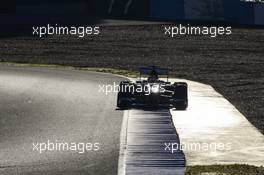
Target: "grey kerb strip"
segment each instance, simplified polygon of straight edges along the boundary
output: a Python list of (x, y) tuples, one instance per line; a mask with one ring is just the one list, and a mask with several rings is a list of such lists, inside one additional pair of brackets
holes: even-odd
[(129, 175), (160, 175), (164, 174), (169, 175), (184, 175), (186, 163), (184, 153), (181, 151), (177, 151), (173, 153), (171, 151), (164, 149), (166, 148), (165, 143), (178, 143), (180, 146), (180, 141), (174, 126), (171, 115), (169, 110), (155, 110), (157, 111), (149, 110), (151, 111), (143, 110), (129, 110), (127, 115), (128, 115), (126, 144), (124, 152), (124, 170), (124, 174)]

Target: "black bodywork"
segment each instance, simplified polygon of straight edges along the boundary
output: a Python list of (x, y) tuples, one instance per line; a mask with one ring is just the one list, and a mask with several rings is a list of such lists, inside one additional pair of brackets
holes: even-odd
[[(135, 82), (129, 81), (122, 81), (119, 86), (119, 89), (117, 103), (117, 107), (121, 109), (125, 109), (135, 107), (165, 107), (174, 108), (178, 110), (186, 110), (188, 106), (188, 86), (186, 82), (176, 82), (172, 84), (168, 80), (168, 69), (164, 69), (153, 67), (145, 67), (140, 69), (140, 80)], [(167, 81), (163, 81), (158, 79), (160, 75), (167, 75)], [(141, 80), (141, 76), (144, 74), (150, 75), (149, 76), (148, 80)], [(157, 78), (151, 81), (150, 79), (151, 75)]]

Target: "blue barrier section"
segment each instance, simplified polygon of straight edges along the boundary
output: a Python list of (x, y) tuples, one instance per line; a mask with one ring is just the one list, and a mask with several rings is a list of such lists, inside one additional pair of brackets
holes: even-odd
[(223, 0), (224, 17), (225, 20), (229, 22), (239, 22), (239, 13), (240, 9), (239, 8), (240, 4), (240, 0)]
[(240, 2), (239, 11), (239, 22), (240, 24), (253, 25), (255, 20), (254, 13), (254, 3), (250, 3)]
[[(214, 15), (213, 10), (209, 7), (216, 1), (200, 0), (63, 0), (41, 0), (37, 1), (31, 0), (26, 0), (22, 1), (17, 1), (16, 6), (16, 12), (12, 16), (12, 11), (7, 11), (9, 8), (15, 6), (6, 4), (0, 6), (0, 19), (4, 24), (8, 24), (10, 21), (16, 21), (19, 23), (28, 24), (53, 22), (70, 23), (82, 23), (87, 21), (94, 20), (95, 16), (99, 18), (119, 18), (153, 20), (208, 20), (217, 22), (219, 20), (237, 24), (256, 25), (264, 25), (264, 3), (243, 2), (240, 0), (218, 0), (222, 2), (223, 13), (221, 9), (220, 16)], [(206, 18), (202, 17), (205, 10), (209, 10), (210, 15)], [(10, 0), (11, 2), (15, 0)]]
[(254, 9), (255, 11), (255, 15), (254, 13), (255, 17), (255, 24), (258, 25), (264, 25), (264, 4), (262, 3), (258, 4), (256, 4)]
[(184, 0), (165, 0), (167, 1), (161, 0), (151, 0), (150, 5), (151, 6), (150, 11), (150, 16), (151, 18), (168, 19), (183, 19), (185, 18), (184, 5)]

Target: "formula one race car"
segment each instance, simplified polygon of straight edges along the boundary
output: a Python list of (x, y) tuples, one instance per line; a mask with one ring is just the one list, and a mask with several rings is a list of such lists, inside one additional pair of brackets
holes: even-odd
[[(168, 76), (169, 70), (164, 68), (159, 68), (152, 66), (154, 67), (144, 67), (140, 68), (140, 80), (135, 82), (129, 81), (122, 81), (119, 86), (119, 89), (117, 103), (117, 107), (120, 109), (125, 109), (133, 107), (142, 107), (146, 106), (151, 107), (164, 107), (175, 108), (178, 110), (185, 110), (188, 106), (188, 88), (187, 83), (183, 82), (177, 82), (172, 84), (168, 80)], [(167, 81), (163, 81), (159, 79), (159, 76), (164, 76), (165, 74), (167, 78)], [(148, 75), (147, 80), (142, 80), (142, 75)]]

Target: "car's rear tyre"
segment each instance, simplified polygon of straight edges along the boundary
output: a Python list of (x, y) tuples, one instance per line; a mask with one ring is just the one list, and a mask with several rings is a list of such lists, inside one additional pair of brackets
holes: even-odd
[(130, 108), (131, 104), (131, 103), (128, 97), (124, 96), (124, 94), (120, 93), (119, 95), (118, 93), (117, 106), (119, 109), (126, 109)]
[(175, 110), (186, 110), (188, 107), (188, 87), (187, 83), (183, 82), (178, 82), (174, 83), (174, 88), (173, 103), (173, 107), (177, 109)]
[(131, 82), (126, 81), (122, 81), (119, 86), (119, 89), (117, 101), (117, 107), (120, 109), (128, 109), (131, 105), (131, 99), (130, 101), (131, 96), (131, 92), (129, 90), (129, 83)]
[(188, 103), (189, 102), (185, 101), (180, 103), (176, 103), (172, 106), (177, 110), (186, 110), (188, 107)]

